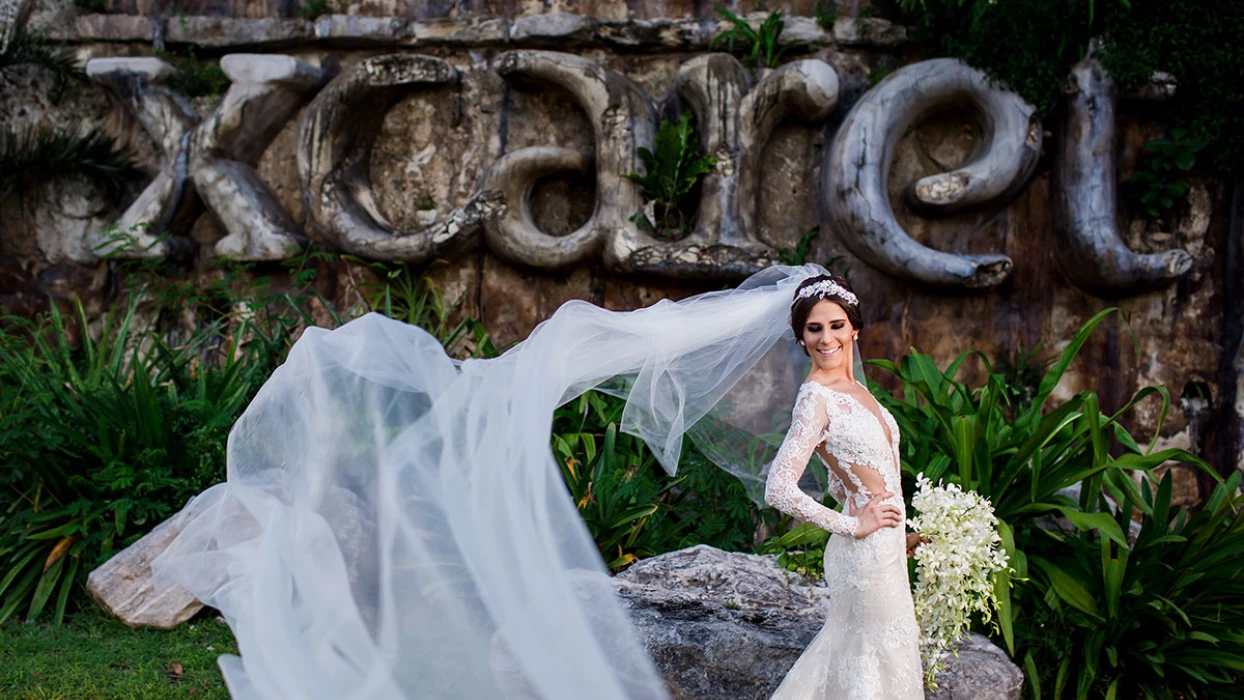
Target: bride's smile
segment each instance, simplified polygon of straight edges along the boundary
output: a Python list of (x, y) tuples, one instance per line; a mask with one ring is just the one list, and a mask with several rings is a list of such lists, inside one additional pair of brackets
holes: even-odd
[(851, 354), (843, 351), (851, 347), (855, 330), (841, 306), (832, 300), (821, 300), (811, 309), (803, 328), (802, 338), (804, 347), (811, 350), (810, 355), (817, 370), (824, 371), (844, 371), (849, 367), (852, 360)]

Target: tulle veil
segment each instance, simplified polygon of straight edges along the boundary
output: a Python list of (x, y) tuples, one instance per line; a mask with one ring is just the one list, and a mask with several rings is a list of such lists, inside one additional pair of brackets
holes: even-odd
[(812, 264), (771, 267), (752, 276), (738, 287), (628, 312), (611, 312), (584, 302), (568, 302), (520, 343), (495, 359), (455, 361), (425, 331), (376, 315), (363, 316), (335, 330), (307, 329), (228, 436), (228, 480), (200, 494), (183, 512), (179, 536), (153, 565), (159, 585), (177, 582), (223, 614), (235, 634), (242, 657), (222, 657), (221, 666), (234, 699), (532, 698), (561, 699), (665, 698), (669, 695), (619, 601), (603, 563), (564, 486), (549, 445), (553, 409), (594, 387), (627, 398), (622, 430), (643, 438), (672, 475), (687, 434), (709, 458), (738, 476), (758, 498), (768, 461), (783, 433), (809, 360), (791, 337), (788, 308), (798, 283), (826, 271)]

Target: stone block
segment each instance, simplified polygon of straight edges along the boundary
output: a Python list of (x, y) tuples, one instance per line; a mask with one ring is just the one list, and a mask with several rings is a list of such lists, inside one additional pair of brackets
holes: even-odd
[(834, 44), (834, 38), (833, 33), (822, 28), (815, 19), (810, 17), (791, 16), (784, 18), (785, 23), (783, 31), (779, 38), (782, 43), (803, 42), (817, 46)]
[(601, 22), (596, 29), (597, 39), (606, 46), (624, 50), (644, 50), (665, 49), (688, 50), (707, 49), (713, 35), (713, 28), (717, 24), (700, 20), (637, 20)]
[(320, 69), (288, 55), (280, 54), (228, 54), (220, 59), (220, 68), (234, 83), (277, 83), (301, 89), (308, 89), (316, 85), (321, 79), (322, 73)]
[(213, 48), (252, 47), (272, 47), (302, 42), (312, 37), (311, 23), (300, 19), (265, 18), (261, 19), (238, 19), (200, 16), (171, 18), (167, 22), (165, 40), (170, 43), (184, 43)]
[(96, 602), (127, 625), (133, 627), (149, 626), (164, 629), (170, 629), (189, 619), (204, 606), (183, 587), (175, 585), (156, 592), (150, 563), (162, 553), (180, 532), (180, 514), (165, 521), (145, 536), (90, 573), (86, 588)]
[(407, 29), (405, 43), (421, 45), (450, 45), (454, 44), (467, 45), (494, 45), (504, 43), (508, 37), (508, 26), (506, 20), (499, 18), (487, 18), (472, 20), (445, 20), (411, 23)]
[(866, 47), (893, 47), (904, 43), (908, 40), (906, 28), (880, 18), (841, 17), (835, 21), (833, 28), (833, 37), (836, 43), (841, 46)]
[(335, 14), (320, 16), (312, 22), (312, 34), (317, 41), (331, 43), (335, 45), (385, 45), (394, 44), (406, 37), (408, 30), (408, 22), (398, 18), (376, 18)]
[(531, 46), (553, 44), (564, 46), (568, 43), (585, 43), (594, 39), (597, 23), (595, 19), (581, 15), (562, 13), (551, 13), (523, 17), (516, 19), (510, 29), (510, 38), (512, 42)]
[(141, 76), (151, 83), (161, 83), (176, 72), (175, 68), (163, 60), (152, 57), (110, 57), (92, 59), (88, 61), (85, 67), (86, 74), (93, 79), (112, 73), (122, 73), (128, 76)]
[(152, 42), (154, 34), (154, 20), (141, 16), (97, 14), (76, 16), (71, 24), (53, 24), (49, 29), (49, 38), (64, 40), (69, 39), (86, 42)]

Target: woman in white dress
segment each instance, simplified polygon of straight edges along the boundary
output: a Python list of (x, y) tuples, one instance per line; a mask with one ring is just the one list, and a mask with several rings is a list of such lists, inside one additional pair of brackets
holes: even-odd
[[(371, 313), (332, 331), (308, 328), (229, 433), (227, 482), (211, 488), (185, 509), (177, 538), (153, 565), (159, 582), (173, 580), (225, 615), (242, 655), (220, 659), (226, 682), (235, 700), (382, 700), (512, 698), (554, 700), (657, 700), (669, 694), (619, 598), (603, 561), (566, 489), (550, 446), (553, 409), (592, 387), (628, 398), (620, 429), (643, 438), (669, 473), (676, 471), (684, 435), (692, 437), (708, 457), (740, 477), (755, 499), (765, 487), (764, 464), (750, 452), (751, 437), (772, 432), (771, 417), (800, 392), (795, 437), (822, 430), (832, 411), (830, 446), (880, 499), (841, 519), (859, 536), (896, 521), (897, 476), (885, 462), (881, 424), (830, 386), (799, 389), (808, 361), (789, 331), (790, 301), (802, 282), (827, 272), (817, 265), (763, 269), (737, 287), (619, 313), (578, 301), (568, 302), (523, 341), (495, 359), (458, 361), (447, 356), (437, 339), (420, 329)], [(826, 557), (840, 605), (808, 656), (845, 668), (832, 682), (886, 683), (874, 697), (901, 698), (896, 679), (920, 678), (918, 660), (907, 655), (912, 638), (900, 529), (888, 526), (859, 541), (836, 537)], [(785, 448), (779, 474), (804, 464), (790, 455), (802, 441)], [(813, 379), (829, 383), (840, 376), (818, 370)], [(880, 650), (889, 642), (903, 642), (889, 657)], [(829, 643), (847, 656), (816, 651)], [(837, 368), (832, 352), (815, 360)], [(834, 322), (818, 314), (832, 335)]]
[[(830, 600), (825, 625), (785, 678), (773, 697), (780, 700), (915, 700), (924, 697), (916, 623), (906, 560), (908, 548), (917, 544), (903, 535), (905, 518), (899, 467), (899, 432), (892, 417), (854, 376), (855, 343), (862, 323), (857, 299), (846, 280), (832, 276), (818, 276), (802, 282), (791, 306), (791, 322), (797, 341), (812, 358), (813, 369), (799, 391), (789, 430), (768, 475), (765, 498), (769, 504), (832, 533), (823, 559)], [(814, 451), (826, 465), (829, 492), (848, 509), (848, 515), (829, 509), (799, 489), (798, 481)]]

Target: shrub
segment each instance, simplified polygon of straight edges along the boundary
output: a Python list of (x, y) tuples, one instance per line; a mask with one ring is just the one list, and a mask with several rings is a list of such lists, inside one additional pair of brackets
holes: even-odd
[[(53, 622), (60, 623), (85, 573), (180, 509), (189, 498), (225, 478), (225, 440), (232, 425), (304, 328), (314, 323), (308, 309), (314, 304), (329, 308), (312, 284), (323, 254), (312, 251), (287, 262), (290, 288), (278, 292), (268, 277), (251, 275), (253, 264), (227, 263), (222, 279), (201, 290), (188, 281), (167, 276), (164, 262), (121, 263), (129, 292), (105, 317), (97, 337), (81, 303), (68, 321), (56, 309), (34, 322), (7, 316), (0, 325), (0, 541), (0, 623), (19, 612), (34, 620), (50, 610)], [(448, 315), (455, 310), (426, 279), (404, 269), (380, 282), (372, 298), (385, 301), (377, 310), (420, 325), (463, 354), (494, 353), (486, 332), (471, 319), (451, 325)], [(156, 322), (140, 322), (139, 307), (156, 310)], [(173, 328), (160, 328), (161, 317), (179, 319)], [(330, 310), (331, 323), (341, 322)]]
[(209, 59), (205, 60), (198, 57), (192, 46), (183, 53), (167, 53), (163, 55), (176, 69), (176, 73), (168, 79), (168, 86), (173, 91), (189, 97), (216, 97), (224, 94), (231, 82), (220, 66), (218, 61)]
[[(137, 296), (107, 315), (99, 342), (90, 337), (85, 310), (77, 305), (78, 344), (72, 344), (65, 319), (55, 310), (39, 323), (13, 322), (0, 349), (0, 394), (9, 412), (0, 433), (0, 486), (7, 490), (0, 540), (0, 623), (23, 608), (28, 619), (38, 618), (54, 595), (53, 620), (59, 624), (79, 577), (180, 508), (192, 496), (224, 476), (223, 444), (229, 427), (271, 369), (238, 350), (245, 326), (222, 346), (222, 361), (202, 363), (203, 354), (217, 329), (207, 328), (177, 347), (136, 327)], [(28, 333), (30, 344), (13, 339), (14, 332)]]
[(688, 443), (676, 478), (668, 477), (641, 439), (618, 432), (625, 401), (591, 390), (555, 411), (552, 444), (570, 494), (611, 570), (622, 569), (637, 559), (699, 544), (708, 544), (727, 549), (748, 549), (760, 516), (758, 510), (748, 499), (741, 482), (710, 463)]
[(1043, 531), (1037, 548), (1043, 555), (1031, 557), (1033, 586), (1023, 605), (1045, 622), (1045, 630), (1017, 629), (1023, 645), (1022, 659), (1033, 697), (1134, 697), (1170, 699), (1179, 697), (1234, 696), (1244, 679), (1244, 634), (1239, 627), (1244, 615), (1244, 498), (1239, 492), (1240, 473), (1217, 486), (1204, 508), (1195, 513), (1171, 508), (1172, 476), (1169, 471), (1155, 490), (1146, 479), (1140, 494), (1125, 491), (1114, 517), (1119, 529), (1128, 529), (1132, 512), (1143, 512), (1142, 525), (1131, 543), (1089, 532), (1067, 533)]
[(1188, 193), (1191, 183), (1180, 175), (1192, 169), (1195, 164), (1197, 155), (1208, 144), (1203, 140), (1189, 138), (1184, 129), (1174, 129), (1170, 140), (1161, 139), (1149, 141), (1144, 148), (1145, 156), (1129, 182), (1136, 194), (1137, 202), (1148, 217), (1158, 217), (1162, 211), (1170, 209)]
[[(906, 482), (918, 473), (982, 493), (991, 501), (1015, 576), (1003, 571), (996, 580), (1001, 602), (998, 621), (1007, 646), (1013, 653), (1016, 615), (1010, 598), (1012, 584), (1029, 578), (1028, 548), (1045, 538), (1038, 517), (1063, 517), (1075, 527), (1125, 545), (1124, 531), (1110, 514), (1108, 496), (1116, 503), (1139, 495), (1129, 472), (1146, 471), (1173, 459), (1211, 471), (1202, 460), (1182, 449), (1152, 450), (1157, 431), (1148, 449), (1142, 449), (1119, 420), (1138, 402), (1152, 395), (1163, 400), (1162, 417), (1169, 405), (1169, 395), (1163, 387), (1144, 388), (1114, 414), (1103, 414), (1095, 392), (1083, 391), (1047, 413), (1044, 409), (1048, 398), (1093, 330), (1113, 309), (1096, 314), (1078, 332), (1043, 377), (1030, 405), (1008, 417), (1006, 402), (1013, 393), (979, 353), (964, 353), (942, 372), (926, 354), (908, 354), (897, 364), (881, 360), (869, 363), (897, 375), (903, 386), (903, 399), (883, 394), (879, 398), (894, 415), (903, 436), (901, 460)], [(965, 359), (978, 355), (990, 373), (984, 386), (973, 389), (954, 379)], [(1068, 488), (1081, 487), (1078, 501), (1067, 495)]]

